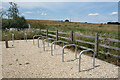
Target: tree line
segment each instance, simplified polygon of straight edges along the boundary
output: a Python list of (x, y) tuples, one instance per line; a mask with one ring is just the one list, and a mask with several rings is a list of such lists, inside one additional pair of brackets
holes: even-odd
[(115, 24), (120, 25), (120, 23), (118, 22), (107, 22), (107, 24)]

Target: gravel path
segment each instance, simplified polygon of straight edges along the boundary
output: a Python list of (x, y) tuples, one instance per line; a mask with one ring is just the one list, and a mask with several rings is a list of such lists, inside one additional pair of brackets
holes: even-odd
[(2, 79), (2, 41), (0, 41), (0, 79)]
[[(78, 72), (78, 60), (80, 59), (75, 59), (74, 53), (68, 49), (65, 49), (65, 53), (66, 53), (64, 57), (65, 62), (62, 62), (62, 47), (58, 46), (56, 46), (56, 48), (54, 51), (54, 56), (51, 56), (50, 53), (50, 47), (47, 47), (47, 42), (46, 45), (46, 51), (43, 51), (42, 45), (42, 41), (40, 39), (40, 48), (37, 47), (37, 40), (35, 40), (35, 46), (33, 46), (33, 44), (32, 40), (28, 40), (27, 42), (23, 40), (16, 40), (14, 44), (14, 47), (12, 47), (12, 43), (13, 42), (9, 41), (9, 46), (11, 46), (11, 48), (5, 48), (5, 44), (3, 41), (2, 44), (3, 44), (2, 49), (3, 50), (2, 55), (2, 59), (3, 65), (2, 70), (2, 74), (4, 78), (117, 78), (118, 76), (118, 66), (113, 65), (103, 61), (96, 59), (95, 63), (96, 66), (93, 70), (92, 67), (92, 59), (94, 58), (84, 55), (82, 55), (81, 64), (81, 72)], [(78, 55), (77, 56), (78, 58)]]

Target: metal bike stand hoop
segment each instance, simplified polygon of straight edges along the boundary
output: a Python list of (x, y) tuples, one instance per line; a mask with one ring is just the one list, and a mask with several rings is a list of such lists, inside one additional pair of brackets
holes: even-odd
[(63, 46), (62, 51), (62, 62), (64, 62), (64, 48), (68, 46), (75, 46), (75, 59), (77, 59), (77, 45), (73, 44), (71, 44)]
[[(55, 46), (55, 43), (62, 42), (64, 47), (64, 43), (67, 43), (64, 41), (58, 40), (60, 41), (56, 41), (52, 42), (51, 47), (51, 54), (53, 57), (53, 43)], [(54, 46), (54, 48), (55, 48), (55, 47)]]
[(37, 37), (42, 36), (40, 35), (34, 35), (33, 38), (33, 46), (34, 44), (34, 38)]
[[(84, 50), (80, 52), (79, 57), (79, 73), (80, 71), (80, 66), (81, 60), (81, 56), (83, 52), (91, 51), (94, 52), (92, 49), (87, 49), (89, 50)], [(95, 65), (95, 52), (93, 55), (93, 69)]]

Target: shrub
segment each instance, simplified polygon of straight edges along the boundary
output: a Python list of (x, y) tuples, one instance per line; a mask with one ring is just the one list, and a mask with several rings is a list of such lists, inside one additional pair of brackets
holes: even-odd
[(26, 21), (23, 16), (22, 17), (18, 17), (16, 20), (12, 19), (2, 19), (2, 28), (4, 31), (7, 27), (7, 29), (13, 28), (22, 29), (28, 28), (28, 25)]
[(65, 19), (65, 22), (69, 22), (68, 18), (66, 21)]

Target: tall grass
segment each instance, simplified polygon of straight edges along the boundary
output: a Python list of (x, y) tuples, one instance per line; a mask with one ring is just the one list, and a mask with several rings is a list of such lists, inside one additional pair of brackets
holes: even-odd
[(57, 29), (62, 32), (62, 31), (65, 32), (70, 32), (72, 30), (75, 32), (81, 33), (85, 35), (94, 35), (96, 31), (97, 32), (99, 33), (99, 36), (104, 37), (118, 39), (118, 25), (103, 24), (99, 24), (85, 23), (71, 22), (56, 21), (42, 20), (28, 20), (27, 19), (28, 23), (30, 23), (32, 28), (36, 28), (47, 29), (55, 31)]
[(16, 35), (15, 36), (15, 38), (14, 36), (15, 40), (23, 40), (24, 38), (24, 33), (27, 33), (27, 37), (28, 39), (32, 39), (34, 35), (39, 34), (40, 34), (40, 31), (35, 29), (28, 30), (26, 29), (27, 30), (22, 30), (18, 31), (14, 30), (10, 31), (2, 31), (2, 38), (3, 42), (5, 39), (5, 35), (8, 35), (8, 40), (12, 40), (12, 34)]

